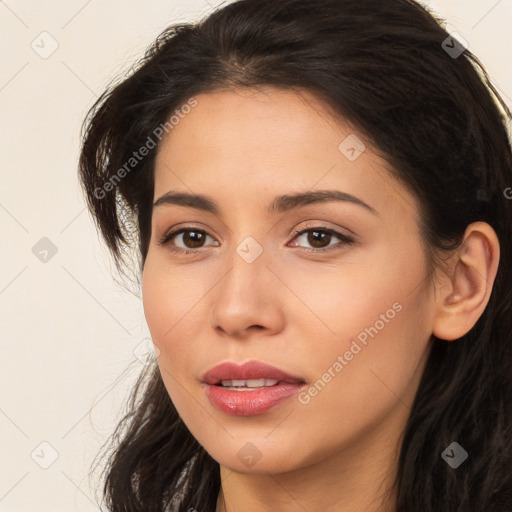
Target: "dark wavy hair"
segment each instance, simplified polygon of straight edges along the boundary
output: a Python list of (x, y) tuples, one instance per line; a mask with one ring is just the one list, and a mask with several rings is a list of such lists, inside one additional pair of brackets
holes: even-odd
[[(119, 270), (128, 267), (126, 255), (137, 253), (136, 276), (142, 272), (150, 238), (156, 148), (128, 169), (125, 165), (173, 114), (195, 95), (222, 89), (266, 86), (312, 92), (366, 138), (389, 163), (389, 170), (418, 198), (427, 262), (439, 266), (443, 255), (459, 246), (467, 225), (478, 220), (489, 223), (500, 241), (501, 259), (489, 303), (474, 327), (461, 339), (449, 342), (433, 337), (431, 350), (401, 442), (396, 488), (398, 512), (503, 512), (512, 510), (512, 317), (511, 304), (512, 264), (512, 202), (507, 198), (512, 182), (512, 151), (506, 125), (511, 113), (478, 59), (447, 33), (444, 20), (413, 0), (236, 0), (195, 23), (177, 24), (167, 27), (127, 75), (110, 84), (90, 110), (82, 128), (83, 143), (79, 163), (79, 174), (89, 208)], [(167, 510), (214, 512), (220, 485), (219, 465), (187, 430), (167, 392), (155, 361), (141, 372), (110, 442), (104, 470), (103, 499), (111, 512), (159, 512)], [(453, 440), (459, 442), (469, 454), (467, 462), (453, 470), (440, 455)]]

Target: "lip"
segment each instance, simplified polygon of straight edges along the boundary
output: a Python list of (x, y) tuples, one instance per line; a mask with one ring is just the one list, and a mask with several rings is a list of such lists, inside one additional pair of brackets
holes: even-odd
[[(296, 393), (306, 384), (304, 379), (290, 374), (277, 368), (258, 361), (250, 361), (241, 365), (231, 362), (223, 363), (212, 368), (203, 375), (202, 380), (206, 393), (212, 405), (221, 411), (229, 415), (244, 416), (251, 416), (265, 413)], [(263, 379), (273, 379), (278, 381), (277, 385), (238, 391), (227, 389), (217, 385), (221, 380), (238, 380)]]
[(268, 379), (274, 379), (280, 382), (296, 383), (303, 383), (306, 381), (299, 377), (291, 375), (280, 369), (258, 361), (250, 361), (240, 365), (233, 362), (227, 362), (217, 365), (206, 372), (202, 377), (202, 381), (208, 384), (216, 384), (223, 380), (238, 380), (259, 379), (263, 378)]

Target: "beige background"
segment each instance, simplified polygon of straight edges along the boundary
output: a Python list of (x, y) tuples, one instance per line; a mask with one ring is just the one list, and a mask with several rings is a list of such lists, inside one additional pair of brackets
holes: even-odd
[[(0, 214), (2, 249), (0, 272), (0, 322), (2, 349), (0, 368), (0, 437), (1, 441), (0, 512), (98, 511), (86, 474), (96, 452), (112, 430), (121, 405), (145, 360), (148, 333), (140, 299), (129, 293), (114, 282), (106, 249), (100, 244), (79, 189), (76, 170), (80, 125), (86, 112), (108, 81), (131, 65), (163, 28), (172, 23), (197, 19), (222, 2), (195, 0), (154, 0), (128, 3), (117, 0), (55, 0), (51, 2), (11, 0), (0, 3), (1, 51), (0, 102), (2, 121), (0, 148), (2, 186), (0, 190)], [(439, 0), (428, 3), (449, 20), (448, 28), (464, 36), (471, 50), (482, 60), (508, 104), (512, 106), (512, 0)], [(51, 245), (56, 254), (40, 252)]]

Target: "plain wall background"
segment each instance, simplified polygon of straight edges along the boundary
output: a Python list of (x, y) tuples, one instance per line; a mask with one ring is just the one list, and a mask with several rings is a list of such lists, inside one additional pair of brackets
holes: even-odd
[[(165, 27), (175, 22), (192, 21), (212, 11), (222, 1), (182, 0), (154, 0), (128, 3), (117, 0), (55, 0), (51, 2), (11, 0), (0, 3), (1, 51), (0, 100), (2, 123), (0, 142), (1, 175), (0, 208), (2, 255), (0, 270), (0, 328), (2, 348), (0, 367), (0, 435), (1, 439), (0, 512), (97, 511), (94, 499), (94, 485), (89, 486), (88, 471), (95, 455), (114, 428), (123, 402), (143, 365), (148, 333), (140, 298), (118, 286), (112, 276), (112, 265), (87, 212), (76, 175), (80, 125), (89, 107), (111, 79), (127, 69)], [(459, 32), (484, 64), (503, 97), (512, 108), (512, 0), (438, 0), (427, 3), (448, 20), (448, 29)], [(55, 43), (59, 47), (48, 57)]]

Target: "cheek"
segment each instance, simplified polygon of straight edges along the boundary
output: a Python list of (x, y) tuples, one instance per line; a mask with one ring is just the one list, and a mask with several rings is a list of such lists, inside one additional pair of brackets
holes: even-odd
[[(175, 282), (167, 278), (166, 274), (162, 273), (159, 265), (154, 262), (150, 252), (148, 253), (142, 277), (142, 291), (144, 314), (154, 343), (158, 345), (164, 332), (172, 327), (174, 306), (172, 298), (175, 297)], [(162, 346), (157, 347), (162, 350)]]
[[(427, 292), (426, 263), (421, 246), (409, 244), (404, 251), (398, 252), (392, 247), (386, 247), (379, 254), (373, 253), (371, 259), (351, 262), (347, 258), (345, 266), (333, 269), (325, 266), (317, 276), (297, 270), (294, 290), (309, 307), (309, 312), (297, 301), (295, 306), (302, 316), (292, 315), (304, 336), (300, 346), (303, 359), (310, 362), (310, 377), (315, 383), (318, 378), (323, 397), (318, 402), (328, 408), (330, 400), (334, 402), (348, 400), (354, 404), (368, 402), (368, 398), (395, 399), (393, 393), (404, 393), (411, 380), (416, 378), (417, 369), (426, 351), (431, 332), (433, 308)], [(324, 392), (323, 384), (327, 381), (330, 392)], [(339, 355), (343, 360), (340, 364)]]
[[(392, 440), (391, 430), (401, 429), (410, 413), (423, 368), (428, 344), (428, 322), (422, 318), (422, 299), (396, 294), (395, 310), (385, 296), (380, 302), (375, 299), (370, 306), (360, 312), (355, 307), (349, 311), (350, 327), (340, 318), (337, 325), (340, 338), (334, 342), (319, 340), (313, 349), (304, 346), (303, 361), (308, 361), (310, 379), (308, 385), (298, 398), (296, 418), (300, 417), (300, 428), (296, 435), (302, 437), (303, 432), (313, 432), (319, 441), (307, 443), (297, 457), (318, 458), (341, 446), (351, 447), (377, 429), (383, 429)], [(293, 439), (294, 425), (285, 421), (285, 426), (289, 427), (289, 437)], [(388, 310), (387, 323), (379, 317), (382, 312), (385, 316)], [(394, 313), (389, 312), (389, 305)]]
[[(197, 323), (193, 319), (200, 306), (200, 302), (208, 291), (207, 281), (191, 267), (173, 267), (165, 260), (165, 256), (157, 255), (153, 256), (150, 251), (146, 260), (142, 277), (142, 291), (144, 312), (149, 329), (154, 337), (152, 341), (168, 344), (167, 340), (177, 339), (176, 333), (184, 329), (188, 331)], [(165, 347), (158, 347), (164, 351)]]
[(208, 337), (206, 331), (208, 326), (207, 317), (208, 312), (205, 308), (207, 296), (215, 281), (211, 279), (211, 269), (203, 271), (194, 265), (172, 266), (164, 254), (151, 253), (150, 250), (146, 260), (142, 277), (142, 292), (144, 313), (153, 342), (160, 352), (157, 360), (164, 383), (175, 405), (179, 407), (181, 403), (186, 409), (190, 397), (186, 390), (195, 385), (203, 366), (198, 362), (208, 350), (204, 345), (204, 339)]
[[(359, 285), (350, 280), (352, 286), (338, 287), (330, 292), (338, 302), (338, 318), (331, 325), (337, 334), (337, 339), (333, 336), (306, 349), (305, 358), (312, 362), (311, 380), (312, 384), (301, 397), (301, 403), (310, 410), (306, 417), (313, 418), (328, 414), (330, 420), (322, 426), (323, 435), (336, 437), (340, 431), (354, 435), (372, 425), (377, 425), (397, 407), (405, 415), (409, 414), (423, 368), (429, 345), (432, 308), (421, 278), (424, 274), (419, 265), (397, 265), (395, 260), (394, 265), (387, 265), (388, 273), (379, 274), (379, 268), (369, 269), (358, 281)], [(334, 432), (328, 424), (336, 424), (339, 432)]]
[(142, 277), (142, 291), (144, 314), (153, 341), (160, 351), (158, 362), (161, 369), (174, 373), (175, 369), (171, 367), (170, 363), (187, 354), (179, 340), (189, 339), (192, 344), (193, 336), (191, 329), (190, 316), (193, 311), (194, 304), (199, 300), (194, 286), (196, 282), (185, 285), (183, 274), (179, 272), (174, 272), (158, 259), (148, 253)]
[[(305, 334), (298, 338), (298, 345), (316, 359), (322, 354), (342, 353), (350, 347), (351, 341), (361, 333), (360, 341), (372, 339), (371, 334), (381, 338), (381, 333), (390, 331), (389, 326), (404, 328), (403, 316), (423, 314), (424, 302), (414, 294), (424, 288), (425, 263), (421, 247), (408, 245), (407, 250), (398, 254), (395, 248), (382, 244), (379, 248), (346, 254), (337, 264), (317, 263), (299, 261), (294, 264), (287, 262), (280, 267), (274, 266), (276, 273), (289, 285), (293, 292), (286, 295), (286, 303), (277, 301), (276, 306), (282, 308), (292, 330), (300, 325), (300, 332)], [(404, 315), (403, 308), (411, 312)]]
[(164, 385), (174, 405), (178, 411), (186, 410), (190, 405), (190, 397), (184, 390), (186, 376), (184, 371), (191, 366), (188, 360), (194, 352), (190, 350), (194, 335), (188, 322), (190, 313), (194, 303), (192, 295), (194, 288), (185, 286), (179, 272), (171, 272), (168, 267), (152, 255), (150, 250), (147, 256), (142, 277), (142, 293), (145, 318), (154, 344), (159, 350), (157, 362)]

